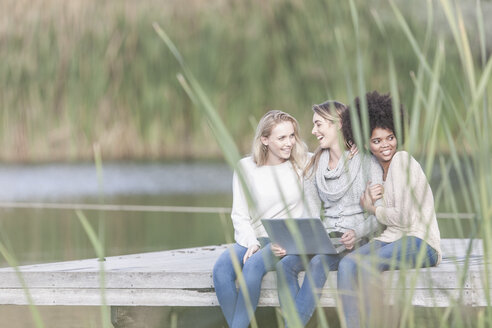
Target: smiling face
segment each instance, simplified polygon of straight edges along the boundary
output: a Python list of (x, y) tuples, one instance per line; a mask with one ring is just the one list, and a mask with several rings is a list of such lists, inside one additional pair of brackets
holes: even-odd
[(313, 126), (312, 133), (318, 140), (321, 148), (326, 149), (331, 148), (338, 144), (339, 140), (339, 124), (335, 122), (326, 119), (314, 112), (313, 119)]
[(393, 157), (396, 152), (397, 146), (397, 140), (395, 136), (393, 131), (387, 129), (379, 128), (374, 128), (371, 135), (369, 144), (371, 153), (375, 156), (379, 163), (384, 166), (389, 164)]
[(276, 125), (272, 130), (271, 134), (267, 137), (261, 137), (261, 141), (264, 145), (268, 147), (268, 151), (266, 165), (275, 165), (280, 164), (284, 162), (290, 158), (292, 150), (296, 142), (294, 126), (291, 121), (285, 121)]

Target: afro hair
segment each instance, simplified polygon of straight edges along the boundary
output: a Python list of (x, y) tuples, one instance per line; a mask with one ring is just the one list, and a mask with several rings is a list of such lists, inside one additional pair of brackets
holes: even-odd
[[(369, 135), (365, 136), (363, 140), (368, 140), (372, 132), (375, 128), (382, 128), (392, 131), (396, 135), (393, 113), (393, 106), (390, 94), (381, 94), (376, 91), (366, 93), (366, 98), (369, 121)], [(354, 129), (358, 129), (362, 132), (362, 106), (361, 101), (358, 96), (354, 101), (355, 108), (345, 111), (342, 117), (342, 129), (345, 140), (350, 144), (355, 144)], [(352, 122), (350, 115), (350, 110), (355, 110), (358, 118), (358, 123)], [(401, 122), (403, 123), (403, 114), (404, 112), (403, 105), (400, 104), (400, 110)], [(403, 124), (402, 125), (401, 136), (397, 134), (397, 139), (403, 143)]]

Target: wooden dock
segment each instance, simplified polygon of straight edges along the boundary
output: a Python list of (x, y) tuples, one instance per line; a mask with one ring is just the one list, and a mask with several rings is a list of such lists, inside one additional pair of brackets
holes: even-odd
[[(108, 306), (217, 306), (212, 279), (212, 268), (218, 256), (225, 250), (226, 246), (222, 245), (120, 256), (108, 257), (104, 262), (104, 277), (105, 281), (104, 296)], [(423, 269), (414, 281), (415, 285), (412, 301), (415, 306), (444, 307), (457, 303), (467, 306), (487, 306), (486, 295), (491, 295), (489, 288), (485, 291), (483, 251), (481, 240), (443, 239), (442, 244), (444, 259), (438, 268)], [(20, 266), (19, 270), (33, 300), (36, 305), (102, 306), (100, 263), (96, 258), (76, 261)], [(12, 268), (2, 268), (0, 272), (0, 304), (11, 304), (26, 305), (28, 301), (17, 272)], [(268, 273), (264, 278), (259, 306), (278, 306), (275, 273)], [(326, 284), (320, 304), (325, 307), (334, 307), (336, 300), (336, 273), (332, 271)], [(397, 272), (385, 272), (388, 293), (402, 289), (398, 283), (399, 276)], [(406, 273), (407, 286), (411, 285), (415, 270), (411, 270)], [(471, 253), (468, 263), (465, 262), (465, 254), (471, 242)]]

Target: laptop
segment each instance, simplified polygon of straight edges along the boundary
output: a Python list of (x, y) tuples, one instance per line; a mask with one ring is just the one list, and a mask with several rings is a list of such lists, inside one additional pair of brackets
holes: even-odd
[(305, 218), (281, 219), (260, 219), (272, 242), (279, 245), (286, 250), (287, 254), (338, 254), (345, 250), (344, 245), (340, 243), (341, 232), (333, 232), (329, 235), (325, 227), (319, 218)]

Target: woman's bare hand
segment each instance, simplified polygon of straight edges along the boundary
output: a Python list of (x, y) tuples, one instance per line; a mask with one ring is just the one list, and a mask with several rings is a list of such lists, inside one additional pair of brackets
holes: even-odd
[(277, 244), (271, 244), (271, 249), (274, 255), (278, 257), (282, 257), (286, 255), (286, 250), (282, 248), (282, 247)]
[(366, 211), (372, 214), (376, 213), (375, 212), (375, 207), (373, 203), (374, 203), (372, 198), (371, 195), (369, 181), (367, 187), (367, 188), (361, 196), (360, 201), (360, 206)]
[(252, 245), (254, 246), (250, 246), (246, 252), (243, 258), (243, 264), (255, 253), (259, 250), (259, 246), (257, 245)]
[(358, 152), (358, 147), (354, 144), (353, 144), (350, 149), (349, 159), (353, 158)]
[(356, 239), (356, 235), (354, 230), (347, 230), (342, 236), (340, 240), (343, 245), (344, 245), (346, 249), (350, 250), (354, 247)]
[(369, 188), (369, 193), (373, 203), (377, 200), (382, 198), (384, 193), (384, 189), (383, 185), (379, 184), (377, 184), (375, 185), (367, 187)]

